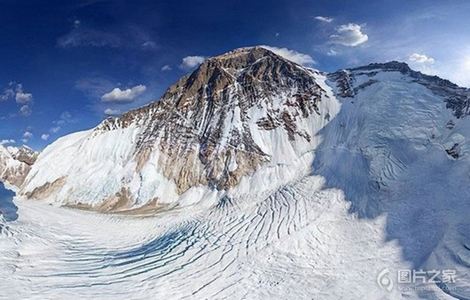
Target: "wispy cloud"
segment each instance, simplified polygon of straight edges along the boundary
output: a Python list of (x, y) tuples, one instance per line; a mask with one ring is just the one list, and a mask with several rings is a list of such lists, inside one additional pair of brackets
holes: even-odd
[(95, 28), (88, 26), (80, 20), (74, 20), (70, 31), (57, 39), (57, 45), (62, 48), (89, 47), (95, 47), (99, 48), (103, 47), (116, 48), (124, 47), (145, 50), (153, 50), (158, 48), (157, 44), (149, 33), (145, 29), (135, 26), (120, 26), (108, 28)]
[(6, 101), (15, 97), (16, 94), (14, 90), (10, 87), (4, 89), (3, 93), (0, 96), (0, 101)]
[(68, 124), (74, 123), (78, 121), (72, 116), (72, 115), (69, 111), (65, 111), (60, 114), (59, 118), (53, 121), (52, 120), (52, 125), (50, 129), (49, 130), (50, 133), (55, 133), (59, 132), (62, 128)]
[(332, 48), (330, 48), (326, 53), (327, 56), (336, 56), (340, 53), (338, 51)]
[(81, 47), (89, 46), (90, 47), (120, 47), (122, 44), (122, 39), (116, 34), (99, 30), (88, 28), (75, 27), (67, 34), (59, 38), (57, 42), (59, 46), (64, 48)]
[(91, 77), (85, 78), (80, 79), (75, 82), (75, 88), (83, 93), (88, 97), (93, 98), (100, 98), (104, 94), (114, 88), (115, 84), (110, 80), (100, 77)]
[(327, 23), (331, 23), (334, 19), (332, 17), (322, 16), (317, 16), (315, 17), (314, 18), (314, 19), (319, 21)]
[(115, 88), (109, 92), (105, 93), (101, 98), (103, 102), (109, 102), (124, 103), (133, 102), (135, 99), (146, 91), (146, 86), (144, 85), (138, 85), (131, 88), (123, 89), (123, 90), (119, 88)]
[(55, 133), (59, 132), (62, 128), (61, 126), (53, 126), (55, 127), (51, 127), (50, 130), (51, 133)]
[(314, 60), (310, 55), (298, 52), (297, 51), (286, 48), (282, 48), (263, 45), (262, 47), (273, 52), (278, 55), (284, 58), (294, 62), (301, 65), (311, 65), (316, 63)]
[(13, 139), (3, 139), (5, 140), (0, 140), (0, 145), (3, 145), (14, 144), (17, 142)]
[(348, 24), (344, 24), (338, 27), (335, 34), (330, 35), (330, 40), (332, 43), (341, 45), (349, 47), (355, 47), (368, 41), (368, 35), (363, 32), (362, 26), (354, 23), (350, 23)]
[(117, 109), (107, 108), (104, 110), (104, 114), (109, 116), (113, 116), (118, 115), (120, 114), (120, 110)]
[(45, 133), (41, 135), (41, 139), (45, 141), (47, 141), (49, 139), (50, 135), (50, 134)]
[(25, 105), (21, 106), (19, 111), (20, 113), (20, 115), (25, 116), (30, 116), (32, 113), (32, 109), (30, 105)]
[(173, 68), (169, 65), (164, 65), (163, 67), (162, 65), (161, 71), (171, 71), (172, 69)]

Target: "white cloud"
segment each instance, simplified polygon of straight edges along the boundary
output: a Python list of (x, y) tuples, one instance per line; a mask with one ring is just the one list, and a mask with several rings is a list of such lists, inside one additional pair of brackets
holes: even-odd
[(330, 17), (322, 16), (316, 16), (315, 19), (322, 22), (331, 23), (334, 19)]
[(350, 23), (339, 26), (336, 30), (336, 34), (330, 35), (330, 40), (332, 43), (350, 47), (354, 47), (364, 43), (368, 40), (368, 35), (362, 32), (362, 26), (354, 23)]
[(21, 105), (19, 112), (21, 116), (28, 116), (32, 114), (33, 94), (25, 92), (21, 83), (10, 82), (7, 87), (0, 96), (0, 101), (6, 101), (12, 99), (18, 104)]
[(65, 111), (61, 113), (58, 120), (53, 121), (53, 124), (58, 125), (64, 125), (68, 123), (72, 123), (76, 121), (76, 120), (73, 119), (71, 113), (67, 111)]
[(104, 110), (104, 114), (109, 115), (111, 116), (120, 114), (120, 111), (116, 109), (108, 108)]
[(12, 139), (3, 139), (5, 140), (0, 140), (0, 145), (4, 145), (17, 143), (16, 142), (16, 141)]
[(70, 120), (72, 117), (71, 113), (67, 111), (65, 111), (61, 113), (60, 118), (62, 120)]
[(435, 62), (434, 58), (428, 56), (424, 54), (422, 54), (414, 53), (410, 55), (408, 59), (412, 62), (426, 64), (432, 64)]
[(56, 133), (60, 131), (64, 125), (77, 122), (77, 120), (73, 118), (71, 113), (67, 111), (63, 111), (57, 120), (52, 121), (52, 123), (54, 126), (49, 129), (49, 132), (54, 133)]
[(32, 137), (34, 135), (29, 131), (25, 131), (23, 135), (23, 138), (27, 138), (28, 139)]
[(151, 40), (146, 40), (148, 41), (144, 41), (141, 46), (143, 50), (153, 50), (158, 49), (158, 47), (157, 43)]
[(31, 103), (33, 99), (33, 95), (24, 91), (23, 88), (22, 84), (17, 84), (16, 88), (16, 92), (15, 99), (18, 104), (24, 104)]
[(32, 114), (32, 110), (30, 106), (28, 105), (25, 105), (21, 106), (21, 107), (19, 111), (22, 116), (30, 116)]
[(52, 127), (50, 130), (50, 132), (55, 133), (57, 133), (59, 130), (60, 132), (61, 126), (55, 126), (57, 127)]
[[(430, 75), (438, 75), (438, 74), (442, 76), (437, 68), (436, 69), (434, 65), (435, 61), (434, 58), (428, 56), (424, 54), (412, 53), (408, 58), (411, 67), (425, 74)], [(444, 75), (444, 77), (448, 78), (450, 77), (448, 77)]]
[(31, 93), (17, 92), (15, 98), (16, 102), (19, 104), (25, 104), (31, 102), (33, 97)]
[(260, 47), (262, 47), (273, 52), (278, 55), (284, 58), (294, 62), (301, 65), (308, 65), (315, 64), (315, 62), (311, 56), (307, 54), (301, 53), (294, 50), (292, 50), (285, 48), (272, 47), (270, 46), (263, 45)]
[(33, 134), (29, 131), (25, 131), (23, 135), (22, 143), (23, 141), (23, 143), (27, 143), (33, 136)]
[(50, 135), (48, 134), (42, 134), (41, 137), (42, 140), (47, 141), (49, 139)]
[(169, 65), (164, 65), (161, 69), (161, 71), (171, 71), (172, 69), (173, 68)]
[(335, 56), (339, 54), (339, 52), (337, 50), (333, 49), (329, 49), (326, 54), (329, 56)]
[(77, 27), (74, 23), (74, 28), (67, 34), (59, 38), (57, 42), (60, 47), (65, 48), (79, 47), (83, 46), (98, 47), (120, 47), (123, 43), (123, 41), (119, 35), (115, 33), (102, 31), (89, 28), (83, 28), (79, 23)]
[(11, 98), (15, 97), (15, 93), (13, 89), (9, 88), (6, 88), (2, 94), (0, 96), (0, 101), (6, 101), (10, 99)]
[(111, 91), (103, 95), (101, 98), (103, 102), (131, 102), (137, 97), (143, 93), (144, 93), (146, 89), (146, 85), (137, 85), (137, 86), (123, 90), (119, 88), (115, 88)]
[(180, 68), (185, 69), (191, 69), (196, 67), (204, 62), (205, 58), (206, 57), (200, 56), (187, 56), (182, 59), (182, 64), (181, 62)]

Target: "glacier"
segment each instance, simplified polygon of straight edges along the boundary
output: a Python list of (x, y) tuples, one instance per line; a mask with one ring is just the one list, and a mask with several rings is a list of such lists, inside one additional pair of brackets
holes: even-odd
[[(252, 139), (262, 152), (269, 155), (269, 160), (245, 175), (234, 185), (225, 190), (198, 183), (179, 195), (174, 181), (163, 174), (152, 159), (136, 176), (133, 154), (143, 120), (125, 128), (120, 125), (105, 134), (90, 130), (64, 137), (41, 153), (14, 199), (11, 192), (2, 192), (0, 209), (13, 206), (14, 217), (0, 218), (0, 298), (11, 299), (160, 299), (470, 299), (470, 170), (468, 136), (470, 132), (470, 120), (465, 115), (468, 102), (468, 91), (436, 78), (417, 73), (398, 63), (387, 63), (340, 71), (329, 74), (301, 67), (303, 76), (311, 76), (320, 89), (318, 111), (295, 120), (294, 141), (284, 126), (262, 130), (256, 121), (274, 116), (273, 109), (281, 107), (295, 92), (288, 88), (283, 95), (243, 112), (231, 107), (232, 117), (225, 117), (223, 127), (243, 132), (244, 116)], [(110, 191), (119, 190), (121, 181), (129, 176), (130, 191), (151, 200), (156, 194), (164, 205), (153, 211), (132, 210), (142, 206), (137, 196), (129, 210), (102, 213), (91, 209), (78, 209), (66, 202), (74, 197), (98, 201)], [(456, 272), (456, 282), (444, 283), (415, 282), (399, 285), (396, 276), (402, 270), (452, 270)], [(63, 187), (51, 190), (43, 200), (28, 199), (27, 193), (68, 173), (75, 174)], [(224, 154), (233, 137), (230, 129), (217, 134), (220, 155)], [(229, 156), (224, 165), (231, 173), (239, 167), (240, 161)], [(238, 63), (239, 55), (253, 51), (245, 48), (225, 55)], [(249, 64), (257, 65), (267, 53), (263, 53)], [(194, 112), (190, 111), (181, 122), (186, 122)], [(300, 108), (288, 108), (292, 115)], [(303, 132), (307, 132), (312, 138), (302, 138)], [(381, 281), (383, 274), (390, 281)], [(281, 69), (287, 62), (279, 61)]]

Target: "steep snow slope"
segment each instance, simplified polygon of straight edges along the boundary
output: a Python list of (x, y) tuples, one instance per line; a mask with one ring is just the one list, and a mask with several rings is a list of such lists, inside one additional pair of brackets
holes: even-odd
[[(366, 219), (372, 219), (383, 214), (387, 216), (386, 230), (387, 240), (398, 240), (403, 252), (403, 258), (411, 263), (416, 270), (456, 270), (460, 280), (454, 283), (439, 285), (441, 289), (459, 299), (468, 299), (470, 295), (470, 234), (470, 143), (470, 119), (466, 116), (468, 112), (469, 91), (437, 78), (423, 75), (410, 70), (405, 64), (390, 63), (372, 65), (330, 75), (332, 85), (337, 86), (342, 104), (341, 112), (319, 133), (324, 135), (324, 142), (317, 149), (312, 172), (325, 178), (327, 186), (341, 189), (345, 194), (345, 198), (351, 202), (351, 211)], [(344, 92), (345, 85), (353, 95)], [(347, 85), (343, 79), (347, 73)]]
[(301, 67), (263, 48), (254, 47), (239, 49), (208, 60), (189, 76), (183, 78), (168, 90), (161, 100), (117, 118), (108, 119), (92, 130), (64, 137), (45, 149), (29, 174), (21, 191), (28, 198), (45, 200), (54, 203), (102, 211), (154, 210), (170, 205), (186, 205), (203, 201), (212, 202), (227, 195), (249, 192), (252, 196), (263, 193), (299, 176), (307, 174), (313, 156), (311, 152), (320, 141), (315, 135), (338, 110), (338, 104), (324, 83), (325, 79), (319, 72)]

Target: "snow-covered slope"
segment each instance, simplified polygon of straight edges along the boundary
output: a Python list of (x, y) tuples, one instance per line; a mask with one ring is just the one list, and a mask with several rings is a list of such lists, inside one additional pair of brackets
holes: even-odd
[(185, 205), (204, 201), (211, 204), (227, 195), (244, 193), (261, 194), (308, 173), (309, 165), (313, 156), (312, 151), (320, 141), (315, 134), (336, 114), (339, 105), (324, 82), (326, 78), (318, 72), (301, 67), (263, 48), (255, 47), (239, 49), (208, 60), (189, 76), (183, 78), (168, 90), (161, 100), (125, 114), (121, 117), (107, 119), (95, 129), (62, 138), (45, 149), (29, 174), (21, 193), (29, 198), (42, 199), (59, 204), (104, 211), (151, 210), (170, 205)]
[[(333, 299), (470, 299), (470, 222), (469, 91), (444, 80), (414, 72), (402, 63), (377, 64), (325, 74), (298, 66), (260, 48), (238, 50), (210, 60), (170, 89), (160, 102), (103, 123), (95, 129), (67, 136), (50, 146), (42, 153), (28, 176), (22, 194), (54, 203), (108, 211), (133, 213), (159, 211), (144, 218), (126, 215), (108, 215), (46, 205), (20, 197), (16, 199), (18, 219), (10, 222), (0, 219), (0, 288), (11, 299)], [(440, 272), (435, 282), (419, 279), (409, 284), (397, 283), (399, 270)], [(442, 270), (455, 273), (454, 283), (444, 280)], [(113, 195), (120, 201), (102, 200)], [(174, 209), (164, 211), (165, 205), (175, 205)]]
[[(325, 177), (327, 187), (340, 189), (351, 204), (350, 211), (365, 219), (373, 219), (383, 215), (387, 216), (386, 235), (388, 240), (397, 240), (402, 250), (403, 259), (411, 263), (414, 270), (454, 270), (460, 279), (453, 283), (436, 284), (445, 292), (459, 299), (468, 299), (470, 295), (470, 234), (469, 220), (470, 212), (470, 124), (469, 111), (470, 91), (436, 77), (427, 76), (409, 69), (407, 64), (393, 62), (385, 64), (374, 64), (360, 68), (337, 72), (328, 76), (342, 105), (340, 113), (320, 132), (324, 137), (324, 141), (317, 149), (311, 173)], [(421, 294), (427, 299), (433, 287), (423, 285)]]

